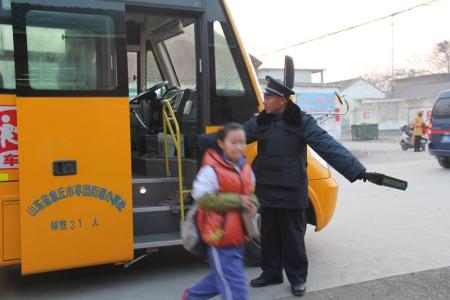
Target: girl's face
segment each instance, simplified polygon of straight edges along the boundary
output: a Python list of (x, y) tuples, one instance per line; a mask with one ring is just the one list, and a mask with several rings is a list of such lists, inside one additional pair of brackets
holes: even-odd
[(237, 130), (232, 130), (227, 133), (223, 140), (218, 140), (218, 144), (227, 158), (235, 162), (239, 160), (244, 154), (246, 146), (246, 141), (245, 132), (239, 129)]

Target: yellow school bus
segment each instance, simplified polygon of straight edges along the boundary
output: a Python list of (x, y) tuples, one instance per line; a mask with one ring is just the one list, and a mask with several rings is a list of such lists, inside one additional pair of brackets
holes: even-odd
[[(140, 249), (149, 250), (180, 244), (180, 222), (189, 206), (189, 191), (200, 162), (196, 138), (200, 133), (211, 132), (229, 121), (244, 122), (263, 107), (258, 82), (226, 4), (221, 0), (132, 0), (128, 1), (60, 0), (0, 0), (0, 265), (20, 264), (22, 275), (102, 264), (132, 262)], [(309, 220), (319, 231), (329, 222), (334, 212), (338, 188), (328, 169), (310, 154), (308, 169), (310, 209)], [(248, 146), (248, 157), (253, 158), (256, 152), (256, 144)]]

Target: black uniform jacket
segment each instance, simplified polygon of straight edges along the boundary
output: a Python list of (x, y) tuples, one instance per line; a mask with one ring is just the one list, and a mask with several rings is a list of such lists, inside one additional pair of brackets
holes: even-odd
[[(248, 144), (258, 140), (258, 123), (270, 123), (270, 126), (283, 126), (283, 124), (298, 124), (302, 129), (298, 131), (300, 140), (301, 139), (324, 159), (330, 165), (352, 183), (353, 183), (366, 168), (351, 153), (324, 130), (320, 127), (312, 116), (300, 111), (297, 105), (289, 101), (289, 103), (284, 113), (280, 115), (267, 115), (264, 110), (258, 115), (254, 116), (244, 124)], [(256, 194), (260, 200), (261, 206), (266, 207), (298, 209), (308, 208), (308, 197), (307, 193), (308, 185), (307, 180), (300, 183), (297, 188), (289, 188), (263, 184), (259, 184), (257, 179), (256, 184)], [(199, 138), (199, 147), (203, 146), (210, 145), (214, 137), (211, 135), (204, 139)]]

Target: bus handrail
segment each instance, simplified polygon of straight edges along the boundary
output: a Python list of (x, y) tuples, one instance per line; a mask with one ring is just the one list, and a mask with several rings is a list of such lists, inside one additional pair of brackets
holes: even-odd
[[(184, 202), (183, 179), (182, 171), (181, 150), (181, 143), (179, 123), (178, 122), (169, 100), (162, 100), (163, 108), (162, 106), (163, 122), (163, 133), (165, 158), (166, 174), (168, 176), (170, 176), (170, 171), (168, 150), (167, 135), (167, 129), (169, 129), (170, 134), (174, 142), (177, 153), (178, 174), (180, 205), (181, 221), (184, 222)], [(175, 127), (175, 133), (172, 125), (171, 120), (172, 120)]]

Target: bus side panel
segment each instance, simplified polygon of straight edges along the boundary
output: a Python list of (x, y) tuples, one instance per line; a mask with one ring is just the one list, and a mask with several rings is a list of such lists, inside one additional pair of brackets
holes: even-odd
[(309, 180), (308, 192), (308, 196), (315, 213), (316, 225), (315, 231), (319, 231), (325, 227), (331, 220), (336, 208), (338, 189), (338, 184), (332, 176), (328, 178), (321, 179), (315, 180)]
[[(20, 262), (20, 225), (19, 200), (18, 173), (17, 154), (17, 146), (9, 141), (5, 141), (5, 147), (0, 147), (0, 238), (0, 266), (15, 264)], [(3, 115), (12, 113), (14, 117), (8, 120), (13, 126), (17, 126), (15, 115), (16, 103), (16, 96), (13, 94), (0, 94), (0, 120)], [(13, 138), (17, 139), (17, 134), (13, 134)]]
[[(17, 108), (20, 133), (19, 151), (20, 167), (21, 231), (22, 273), (27, 274), (101, 264), (127, 261), (133, 258), (133, 242), (131, 180), (131, 164), (128, 98), (17, 98)], [(58, 176), (61, 166), (54, 168), (58, 161), (76, 161), (76, 174), (70, 175)]]
[(0, 227), (1, 240), (0, 255), (1, 256), (0, 265), (18, 264), (20, 257), (20, 217), (19, 194), (18, 182), (0, 182), (0, 192), (1, 196), (0, 211), (1, 220)]
[[(18, 162), (17, 151), (18, 145), (10, 142), (9, 140), (4, 140), (4, 147), (0, 145), (0, 182), (17, 181), (19, 177), (18, 170)], [(6, 124), (1, 120), (6, 114), (8, 117), (8, 123), (13, 126), (17, 128), (16, 105), (16, 96), (13, 94), (0, 94), (0, 127)], [(12, 134), (12, 138), (17, 144), (17, 139), (18, 135), (16, 131)]]
[(18, 195), (16, 194), (9, 199), (5, 200), (5, 196), (2, 202), (3, 212), (3, 237), (4, 241), (3, 254), (3, 258), (5, 261), (18, 260), (20, 257), (20, 208), (18, 199)]

